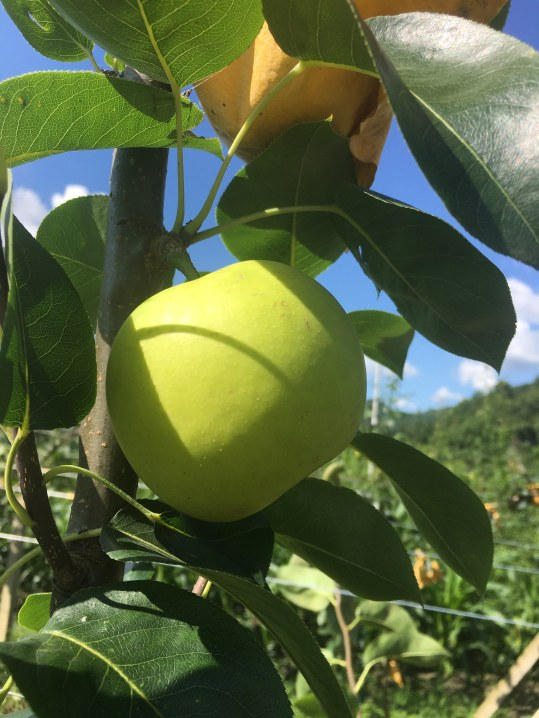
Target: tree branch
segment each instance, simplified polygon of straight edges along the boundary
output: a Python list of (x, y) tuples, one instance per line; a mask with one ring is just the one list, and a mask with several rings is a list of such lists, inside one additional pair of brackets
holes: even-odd
[[(134, 497), (138, 479), (120, 449), (114, 436), (106, 403), (105, 385), (106, 369), (112, 343), (119, 328), (136, 306), (153, 294), (170, 285), (173, 273), (163, 253), (159, 239), (163, 234), (163, 206), (168, 153), (166, 149), (137, 149), (117, 149), (113, 161), (105, 259), (96, 338), (98, 377), (97, 399), (93, 409), (81, 426), (80, 435), (80, 465), (108, 479)], [(104, 526), (121, 507), (123, 503), (118, 497), (87, 477), (79, 475), (68, 530), (71, 534)], [(97, 540), (81, 541), (71, 548), (83, 562), (88, 572), (88, 585), (97, 585), (121, 579), (123, 565), (108, 558), (101, 550)]]
[(84, 568), (75, 562), (64, 544), (57, 527), (51, 508), (40, 466), (34, 433), (30, 432), (20, 446), (15, 460), (21, 492), (28, 512), (35, 523), (32, 530), (53, 572), (53, 582), (56, 589), (56, 596), (69, 595), (80, 588), (84, 580)]

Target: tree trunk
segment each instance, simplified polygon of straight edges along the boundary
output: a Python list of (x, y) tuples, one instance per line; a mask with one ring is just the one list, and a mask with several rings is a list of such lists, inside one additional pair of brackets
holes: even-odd
[[(80, 429), (80, 465), (106, 478), (134, 497), (138, 480), (120, 449), (114, 436), (107, 408), (105, 388), (106, 369), (112, 343), (119, 328), (135, 307), (153, 294), (170, 285), (173, 273), (166, 261), (159, 239), (163, 232), (163, 207), (168, 153), (166, 149), (117, 149), (113, 162), (105, 257), (96, 339), (98, 383), (96, 404)], [(100, 484), (84, 476), (79, 476), (68, 528), (70, 534), (103, 527), (122, 505), (122, 501)], [(70, 543), (70, 550), (85, 569), (84, 586), (98, 585), (121, 579), (124, 565), (111, 560), (101, 551), (98, 539)], [(57, 597), (60, 604), (67, 596)]]

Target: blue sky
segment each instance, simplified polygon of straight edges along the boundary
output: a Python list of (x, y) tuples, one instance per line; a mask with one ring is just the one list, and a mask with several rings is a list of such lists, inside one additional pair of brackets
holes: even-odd
[[(14, 169), (15, 212), (30, 229), (34, 229), (47, 211), (62, 201), (78, 194), (108, 192), (111, 151), (66, 153)], [(416, 335), (410, 351), (405, 377), (398, 389), (399, 404), (404, 409), (412, 411), (449, 405), (478, 391), (489, 391), (498, 379), (493, 370), (478, 363), (449, 354)], [(518, 318), (518, 329), (501, 372), (501, 379), (514, 384), (527, 383), (539, 375), (539, 273), (523, 264), (496, 254), (477, 243), (483, 253), (501, 269), (509, 281)], [(408, 203), (454, 224), (442, 203), (423, 177), (394, 122), (387, 142), (373, 189)], [(345, 255), (318, 278), (335, 295), (347, 311), (362, 309), (395, 310), (386, 295), (379, 296), (349, 255)], [(30, 47), (0, 6), (0, 35), (2, 42), (0, 61), (0, 79), (42, 69), (69, 69), (69, 66), (44, 59)], [(188, 217), (195, 214), (218, 168), (218, 159), (199, 152), (190, 152), (186, 159)], [(513, 0), (506, 32), (535, 47), (539, 47), (539, 0)], [(212, 270), (234, 261), (217, 237), (193, 247), (192, 254), (195, 265), (201, 270)], [(165, 214), (167, 226), (171, 226), (175, 209), (174, 165), (171, 159)], [(233, 163), (232, 171), (237, 171), (241, 165), (240, 161)], [(74, 69), (85, 68), (81, 62)], [(372, 383), (372, 366), (368, 365)]]

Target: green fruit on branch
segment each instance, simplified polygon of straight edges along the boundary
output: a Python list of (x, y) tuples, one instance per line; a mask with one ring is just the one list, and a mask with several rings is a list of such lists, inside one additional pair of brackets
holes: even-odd
[(107, 372), (107, 398), (114, 429), (121, 447), (140, 478), (167, 504), (193, 517), (210, 521), (235, 521), (259, 511), (346, 447), (357, 430), (365, 405), (365, 364), (357, 333), (338, 301), (314, 280), (288, 265), (269, 261), (245, 261), (163, 291), (139, 306), (122, 326), (113, 345)]

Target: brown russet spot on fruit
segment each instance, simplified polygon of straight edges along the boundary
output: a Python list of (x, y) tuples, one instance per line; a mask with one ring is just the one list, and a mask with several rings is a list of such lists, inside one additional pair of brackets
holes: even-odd
[[(358, 185), (369, 187), (373, 182), (392, 117), (390, 106), (378, 80), (363, 74), (338, 68), (316, 67), (307, 70), (286, 85), (257, 118), (241, 145), (239, 155), (245, 159), (250, 159), (258, 154), (278, 136), (294, 125), (332, 118), (332, 126), (337, 132), (350, 139), (350, 150), (354, 158)], [(214, 127), (226, 144), (230, 144), (255, 106), (296, 64), (297, 60), (285, 54), (276, 43), (265, 24), (255, 41), (245, 53), (223, 70), (202, 82), (197, 88), (198, 96)], [(380, 15), (392, 15), (416, 11), (423, 12), (445, 13), (484, 23), (490, 22), (505, 5), (506, 0), (355, 0), (356, 6), (364, 18)]]

